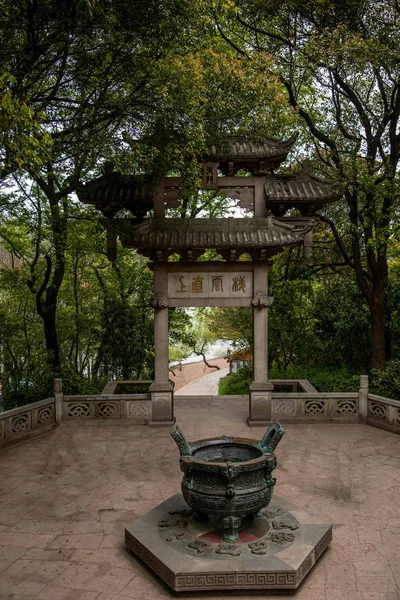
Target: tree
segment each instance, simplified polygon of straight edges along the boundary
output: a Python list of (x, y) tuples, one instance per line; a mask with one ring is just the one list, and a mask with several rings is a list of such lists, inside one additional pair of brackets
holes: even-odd
[[(245, 65), (231, 52), (224, 51), (202, 2), (197, 4), (187, 0), (159, 2), (154, 0), (131, 3), (126, 0), (116, 0), (112, 3), (93, 0), (36, 0), (32, 2), (4, 0), (0, 28), (3, 42), (0, 63), (0, 87), (2, 102), (0, 117), (0, 168), (2, 177), (17, 177), (22, 193), (19, 200), (24, 203), (31, 193), (32, 182), (49, 227), (50, 244), (37, 244), (33, 254), (33, 272), (27, 283), (36, 298), (37, 311), (43, 322), (49, 363), (55, 375), (60, 372), (61, 362), (57, 325), (58, 300), (66, 268), (66, 250), (69, 223), (76, 210), (73, 201), (73, 193), (79, 181), (99, 175), (103, 160), (111, 160), (120, 171), (146, 176), (155, 186), (158, 178), (170, 171), (182, 171), (192, 188), (198, 174), (198, 155), (212, 137), (236, 128), (244, 118), (255, 127), (265, 119), (264, 111), (258, 110), (267, 101), (274, 107), (268, 118), (277, 123), (282, 110), (276, 78), (269, 72), (265, 76), (265, 65)], [(2, 216), (8, 221), (9, 214), (6, 210)]]
[(254, 0), (237, 1), (228, 11), (213, 12), (224, 39), (246, 60), (267, 54), (274, 57), (276, 69), (287, 93), (288, 101), (304, 125), (304, 142), (313, 148), (312, 156), (317, 167), (333, 178), (343, 187), (345, 206), (334, 206), (322, 215), (322, 220), (328, 224), (340, 250), (342, 263), (354, 270), (361, 291), (369, 307), (371, 326), (371, 366), (384, 369), (385, 357), (390, 357), (390, 310), (388, 298), (388, 244), (395, 231), (398, 218), (399, 183), (398, 168), (400, 145), (399, 121), (400, 113), (400, 82), (398, 60), (400, 39), (399, 35), (400, 13), (398, 3), (393, 0), (358, 0), (345, 4), (327, 0), (313, 4), (298, 0), (293, 0), (282, 5)]

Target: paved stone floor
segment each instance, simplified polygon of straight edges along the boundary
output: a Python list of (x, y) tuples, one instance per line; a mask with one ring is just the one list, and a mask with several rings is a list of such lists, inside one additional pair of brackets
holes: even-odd
[[(167, 430), (154, 428), (125, 426), (80, 426), (63, 427), (0, 454), (0, 600), (113, 600), (170, 598), (174, 595), (124, 548), (124, 526), (179, 490), (181, 476), (178, 464), (178, 451)], [(334, 539), (330, 548), (322, 557), (294, 596), (279, 596), (299, 600), (399, 600), (400, 581), (400, 438), (384, 431), (361, 425), (288, 425), (286, 434), (278, 447), (277, 494), (334, 523)], [(249, 430), (245, 424), (246, 406), (239, 402), (215, 400), (193, 403), (177, 398), (177, 421), (190, 440), (225, 433), (259, 438), (265, 430), (256, 428)], [(228, 597), (209, 593), (206, 598)], [(246, 593), (245, 598), (256, 597)]]

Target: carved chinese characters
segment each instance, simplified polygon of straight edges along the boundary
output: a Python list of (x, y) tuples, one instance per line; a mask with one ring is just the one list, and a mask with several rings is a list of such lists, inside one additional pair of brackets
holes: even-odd
[(170, 272), (168, 275), (168, 295), (170, 299), (209, 298), (252, 298), (253, 288), (253, 276), (251, 271), (237, 272), (211, 272), (200, 271), (198, 272)]

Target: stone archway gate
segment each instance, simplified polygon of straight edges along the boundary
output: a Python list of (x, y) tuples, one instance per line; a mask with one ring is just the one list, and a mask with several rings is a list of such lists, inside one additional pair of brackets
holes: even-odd
[[(106, 217), (104, 223), (107, 229), (109, 259), (115, 260), (117, 235), (125, 247), (135, 248), (139, 253), (151, 259), (154, 273), (154, 290), (155, 378), (151, 386), (152, 425), (168, 426), (174, 422), (173, 384), (169, 381), (168, 336), (168, 307), (201, 306), (247, 306), (253, 308), (254, 340), (254, 378), (249, 391), (249, 424), (259, 424), (271, 420), (271, 403), (272, 385), (268, 378), (268, 309), (272, 301), (268, 294), (268, 270), (271, 258), (286, 246), (304, 245), (306, 254), (311, 250), (315, 210), (341, 196), (313, 175), (306, 164), (301, 173), (293, 175), (277, 175), (273, 172), (286, 157), (295, 139), (284, 141), (269, 138), (258, 144), (231, 136), (220, 148), (213, 146), (203, 160), (203, 189), (217, 190), (238, 201), (238, 205), (252, 211), (253, 218), (167, 218), (167, 207), (179, 205), (184, 182), (181, 178), (167, 177), (158, 181), (156, 187), (147, 187), (137, 178), (112, 172), (77, 189), (78, 196), (84, 202), (96, 205)], [(224, 261), (198, 262), (199, 257), (209, 248), (216, 249)], [(129, 209), (136, 218), (120, 218), (115, 215), (122, 208)], [(296, 208), (302, 217), (285, 217), (287, 208)], [(238, 171), (244, 168), (251, 172), (251, 176), (237, 176)], [(171, 254), (179, 254), (180, 262), (170, 262)], [(144, 217), (149, 210), (153, 211), (153, 217)], [(247, 260), (239, 260), (244, 253)]]

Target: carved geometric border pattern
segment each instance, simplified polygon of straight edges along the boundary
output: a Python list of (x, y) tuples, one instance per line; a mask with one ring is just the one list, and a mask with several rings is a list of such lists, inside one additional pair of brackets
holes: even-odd
[[(228, 572), (224, 573), (190, 574), (182, 574), (175, 577), (172, 571), (126, 530), (125, 533), (125, 539), (126, 545), (162, 579), (175, 590), (180, 591), (195, 589), (200, 590), (248, 588), (249, 589), (269, 589), (286, 587), (291, 589), (297, 586), (299, 581), (299, 576), (294, 573), (269, 573), (247, 572), (236, 573)], [(312, 555), (303, 563), (301, 580), (311, 567), (313, 563), (313, 556)], [(326, 540), (321, 551), (325, 548), (331, 537), (324, 536), (323, 540)]]
[(322, 400), (306, 400), (305, 402), (305, 406), (304, 410), (305, 414), (314, 415), (319, 415), (324, 413), (325, 411), (325, 402)]
[(24, 413), (24, 414), (17, 415), (17, 416), (11, 419), (11, 432), (14, 434), (20, 434), (25, 432), (29, 430), (30, 428), (30, 421), (28, 413)]
[(356, 400), (355, 400), (345, 399), (347, 400), (338, 401), (337, 404), (337, 413), (343, 415), (352, 415), (357, 413), (357, 404)]
[(226, 573), (213, 573), (194, 575), (180, 575), (176, 577), (175, 588), (177, 591), (181, 591), (193, 589), (199, 590), (226, 589), (266, 589), (287, 587), (292, 588), (297, 585), (297, 579), (295, 573), (263, 573), (249, 572), (235, 573), (230, 572)]
[(305, 576), (311, 569), (315, 563), (315, 555), (313, 550), (309, 555), (303, 562), (297, 572), (297, 582), (300, 583)]
[(86, 417), (90, 416), (90, 405), (87, 403), (72, 403), (68, 404), (68, 416), (76, 418)]
[(39, 425), (43, 425), (47, 423), (55, 421), (54, 420), (54, 409), (53, 405), (49, 405), (38, 410), (37, 417), (37, 421)]
[(375, 418), (381, 420), (385, 420), (387, 416), (387, 407), (386, 405), (371, 401), (370, 406), (370, 415)]
[(329, 529), (321, 539), (316, 545), (314, 550), (315, 556), (315, 560), (317, 560), (328, 546), (332, 540), (332, 528), (329, 528)]

